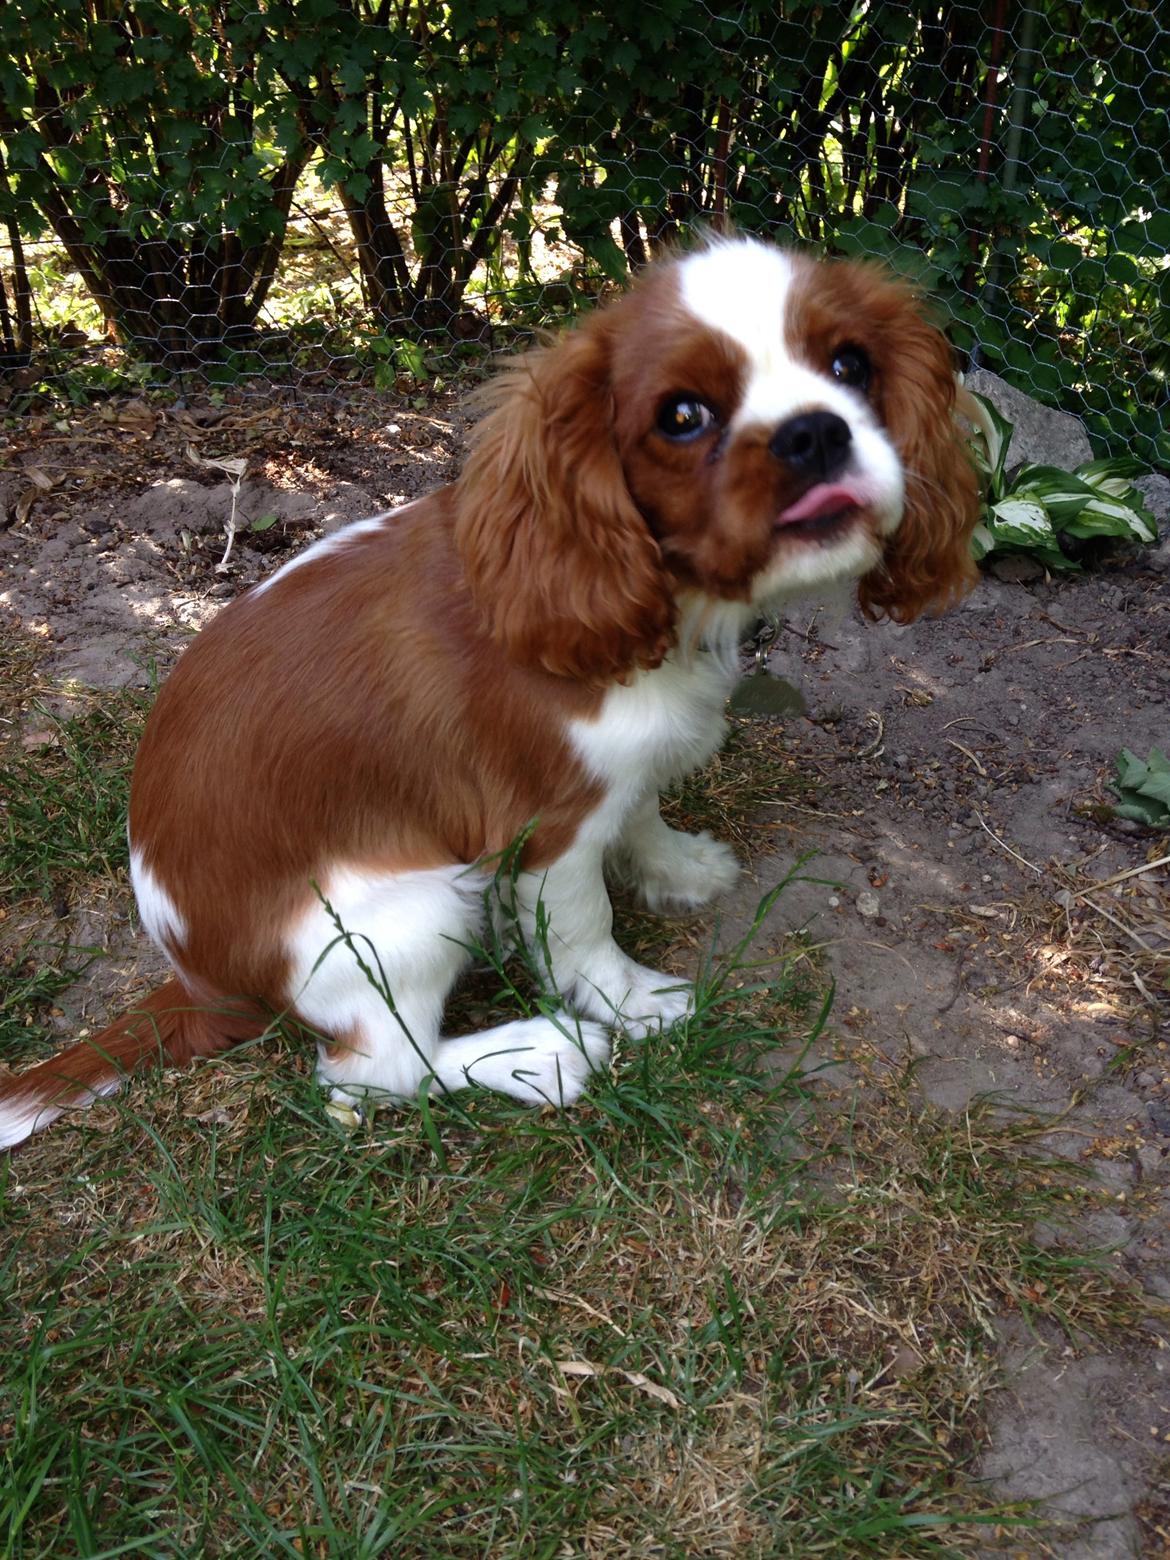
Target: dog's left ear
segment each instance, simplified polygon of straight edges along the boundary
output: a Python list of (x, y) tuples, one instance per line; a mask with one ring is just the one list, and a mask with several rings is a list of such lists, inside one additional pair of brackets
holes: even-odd
[(904, 514), (897, 531), (887, 542), (881, 564), (860, 581), (860, 606), (870, 619), (885, 614), (900, 623), (910, 622), (929, 608), (943, 608), (967, 592), (977, 577), (969, 542), (979, 511), (977, 478), (956, 415), (956, 382), (953, 350), (943, 333), (926, 317), (914, 293), (898, 287), (899, 305), (887, 323), (891, 367), (882, 389), (882, 416), (903, 462), (906, 488)]
[(474, 432), (472, 454), (456, 485), (456, 539), (470, 586), (495, 637), (517, 663), (595, 684), (624, 678), (635, 669), (659, 665), (674, 641), (675, 606), (658, 545), (628, 492), (616, 443), (614, 400), (610, 374), (612, 321), (620, 308), (594, 316), (553, 346), (529, 352), (487, 392), (495, 406)]

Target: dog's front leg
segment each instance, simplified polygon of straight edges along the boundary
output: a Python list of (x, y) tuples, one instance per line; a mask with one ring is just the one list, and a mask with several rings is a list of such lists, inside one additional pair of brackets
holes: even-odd
[(636, 1037), (673, 1024), (691, 1011), (693, 988), (676, 978), (641, 965), (622, 952), (612, 936), (612, 908), (602, 873), (603, 851), (601, 844), (577, 843), (545, 870), (520, 873), (516, 878), (514, 900), (522, 934), (546, 985), (555, 989), (578, 1014), (623, 1028)]
[(732, 887), (739, 876), (739, 866), (731, 847), (713, 837), (707, 830), (693, 835), (669, 827), (660, 816), (658, 794), (652, 791), (632, 812), (610, 857), (610, 866), (617, 879), (635, 890), (650, 909), (693, 908), (706, 904)]

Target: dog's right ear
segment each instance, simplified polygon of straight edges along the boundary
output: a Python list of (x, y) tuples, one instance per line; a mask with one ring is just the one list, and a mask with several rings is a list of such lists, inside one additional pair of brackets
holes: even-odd
[(675, 606), (658, 546), (628, 492), (615, 439), (615, 406), (610, 378), (612, 316), (601, 312), (551, 346), (531, 351), (503, 373), (488, 394), (494, 406), (475, 431), (471, 456), (456, 485), (456, 539), (470, 587), (497, 641), (517, 663), (594, 684), (623, 679), (637, 668), (658, 666), (674, 641)]

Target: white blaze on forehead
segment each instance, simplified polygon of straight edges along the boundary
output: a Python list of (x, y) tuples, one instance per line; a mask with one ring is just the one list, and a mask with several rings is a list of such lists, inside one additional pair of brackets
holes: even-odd
[(820, 373), (792, 353), (786, 334), (794, 294), (811, 270), (811, 263), (751, 240), (721, 241), (681, 262), (680, 297), (687, 310), (704, 323), (733, 339), (748, 358), (748, 375), (743, 397), (729, 424), (733, 431), (754, 423), (773, 427), (795, 414), (816, 408), (834, 411), (852, 425), (876, 426), (876, 420), (861, 398), (833, 380), (828, 363)]
[(680, 292), (683, 305), (700, 320), (734, 339), (744, 350), (756, 371), (778, 370), (792, 361), (785, 347), (785, 320), (788, 300), (800, 262), (792, 256), (750, 240), (718, 241), (680, 262)]

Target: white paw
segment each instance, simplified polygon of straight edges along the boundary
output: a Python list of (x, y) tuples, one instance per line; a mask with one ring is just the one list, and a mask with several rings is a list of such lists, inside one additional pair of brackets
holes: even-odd
[(509, 1026), (511, 1042), (516, 1048), (513, 1054), (497, 1053), (485, 1068), (484, 1061), (468, 1069), (468, 1081), (483, 1083), (525, 1104), (568, 1106), (580, 1097), (591, 1074), (609, 1064), (610, 1037), (601, 1023), (582, 1020), (563, 1013), (552, 1019), (536, 1019)]
[(667, 1029), (688, 1016), (693, 1011), (694, 991), (690, 984), (670, 975), (627, 961), (622, 966), (620, 988), (612, 977), (603, 984), (591, 984), (582, 976), (573, 984), (572, 999), (575, 1008), (636, 1038)]
[(655, 848), (630, 862), (629, 874), (642, 899), (649, 908), (656, 911), (672, 908), (702, 906), (730, 889), (739, 877), (739, 864), (730, 846), (716, 839), (707, 831), (692, 835), (670, 829), (667, 840), (655, 840)]

